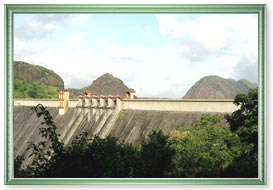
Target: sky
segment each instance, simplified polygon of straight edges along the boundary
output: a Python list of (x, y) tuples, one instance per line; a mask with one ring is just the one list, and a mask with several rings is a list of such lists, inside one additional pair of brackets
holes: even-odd
[(193, 84), (203, 77), (209, 75), (216, 75), (237, 80), (244, 79), (257, 83), (258, 79), (258, 14), (253, 14), (14, 14), (14, 60), (27, 62), (45, 67), (52, 70), (62, 77), (66, 88), (81, 88), (89, 85), (97, 78), (105, 73), (110, 73), (119, 78), (130, 88), (135, 88), (137, 97), (174, 98), (181, 98)]

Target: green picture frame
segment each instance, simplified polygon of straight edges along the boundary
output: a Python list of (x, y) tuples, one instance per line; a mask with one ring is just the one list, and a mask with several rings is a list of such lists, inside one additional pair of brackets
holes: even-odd
[[(219, 5), (213, 4), (187, 5), (179, 4), (145, 5), (107, 4), (109, 5), (91, 4), (58, 4), (54, 5), (22, 4), (6, 4), (5, 7), (5, 185), (75, 185), (98, 184), (182, 184), (186, 185), (190, 184), (199, 185), (262, 185), (266, 184), (266, 96), (266, 17), (266, 4), (223, 4)], [(159, 178), (76, 178), (18, 178), (14, 178), (13, 165), (13, 60), (13, 20), (14, 14), (22, 14), (35, 13), (39, 14), (48, 13), (69, 13), (73, 14), (80, 13), (100, 14), (115, 13), (136, 13), (140, 14), (145, 13), (176, 13), (183, 14), (196, 13), (219, 14), (223, 13), (228, 14), (258, 14), (258, 60), (259, 64), (258, 69), (258, 92), (259, 98), (258, 103), (259, 107), (258, 132), (258, 143), (259, 147), (258, 154), (259, 155), (258, 162), (258, 178)]]

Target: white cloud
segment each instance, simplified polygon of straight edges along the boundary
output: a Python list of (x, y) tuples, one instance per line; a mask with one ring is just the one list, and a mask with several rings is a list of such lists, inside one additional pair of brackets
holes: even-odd
[(80, 32), (78, 33), (70, 34), (67, 36), (65, 38), (69, 46), (73, 48), (77, 48), (81, 47), (82, 44), (87, 36), (87, 33), (85, 32)]
[(181, 40), (193, 41), (198, 43), (213, 51), (218, 50), (225, 47), (231, 43), (233, 43), (232, 40), (239, 39), (241, 43), (244, 40), (251, 40), (257, 33), (257, 17), (248, 15), (226, 15), (204, 14), (197, 17), (189, 18), (191, 17), (185, 17), (185, 15), (165, 15), (161, 14), (156, 16), (159, 26), (159, 31), (164, 35), (168, 35), (177, 38), (184, 38)]
[(230, 56), (221, 56), (221, 61), (220, 59), (221, 65), (222, 63), (225, 67), (233, 70), (238, 62), (238, 58)]
[[(40, 52), (41, 44), (37, 43), (31, 43), (16, 37), (15, 35), (14, 40), (14, 56), (15, 60), (23, 60), (27, 57), (34, 55)], [(29, 48), (26, 48), (27, 47)]]
[[(236, 73), (235, 77), (243, 76), (247, 79), (252, 80), (256, 78), (253, 82), (258, 80), (257, 75), (252, 76), (258, 69), (258, 63), (257, 59), (258, 53), (258, 19), (257, 15), (241, 14), (206, 14), (191, 16), (175, 14), (166, 15), (162, 14), (156, 16), (158, 22), (159, 32), (164, 36), (176, 39), (180, 44), (176, 49), (177, 54), (186, 59), (189, 59), (191, 63), (206, 64), (212, 66), (211, 71), (219, 71), (215, 68), (220, 68), (217, 64), (217, 61), (214, 61), (214, 66), (207, 61), (218, 59), (218, 64), (222, 64), (221, 68), (227, 71), (224, 72), (225, 76), (231, 76)], [(244, 63), (245, 67), (249, 66), (246, 64), (253, 64), (253, 62), (249, 63), (245, 62), (246, 57), (251, 60), (255, 60), (254, 63), (256, 66), (252, 67), (248, 67), (254, 71), (239, 74), (238, 71), (245, 72), (244, 70), (235, 71), (235, 69), (243, 67), (237, 65)]]
[(130, 45), (131, 46), (125, 46), (111, 45), (107, 45), (104, 51), (104, 55), (110, 58), (126, 59), (131, 60), (137, 60), (141, 59), (143, 54), (140, 48), (139, 47)]
[(183, 29), (176, 19), (176, 15), (172, 14), (159, 14), (161, 15), (156, 15), (157, 21), (159, 25), (159, 32), (166, 35), (171, 35), (175, 37), (179, 37), (181, 34), (181, 32)]
[[(78, 27), (83, 26), (87, 23), (88, 19), (90, 16), (79, 14), (80, 15), (66, 14), (35, 14), (31, 15), (28, 15), (28, 16), (21, 25), (16, 26), (15, 29), (15, 36), (18, 38), (23, 39), (28, 41), (32, 40), (41, 39), (46, 37), (50, 35), (54, 32), (65, 27)], [(19, 18), (23, 15), (17, 14), (19, 15), (15, 14), (15, 19)]]
[(72, 25), (74, 26), (72, 27), (80, 27), (86, 25), (88, 22), (92, 17), (90, 14), (75, 14), (77, 15), (72, 15), (69, 21), (69, 24)]

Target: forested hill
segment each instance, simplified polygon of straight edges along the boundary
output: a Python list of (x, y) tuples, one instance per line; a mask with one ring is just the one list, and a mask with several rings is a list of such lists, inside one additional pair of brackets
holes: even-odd
[(48, 69), (41, 66), (31, 64), (21, 61), (15, 61), (14, 64), (14, 97), (17, 98), (57, 98), (58, 96), (58, 91), (64, 88), (64, 83), (61, 77), (53, 71)]
[(187, 92), (183, 99), (232, 99), (239, 93), (246, 93), (251, 89), (257, 87), (257, 84), (252, 83), (246, 80), (240, 80), (236, 81), (233, 79), (228, 79), (222, 78), (218, 76), (210, 75), (212, 76), (206, 76), (202, 78), (193, 85)]

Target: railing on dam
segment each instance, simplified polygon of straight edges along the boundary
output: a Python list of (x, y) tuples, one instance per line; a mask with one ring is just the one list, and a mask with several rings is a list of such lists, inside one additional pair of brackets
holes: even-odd
[(134, 99), (132, 100), (123, 100), (122, 103), (122, 109), (144, 110), (154, 110), (163, 111), (167, 110), (172, 111), (178, 111), (199, 112), (210, 112), (229, 113), (233, 112), (239, 108), (234, 104), (233, 103), (233, 99)]
[[(122, 100), (102, 98), (97, 99), (93, 99), (71, 100), (69, 102), (69, 107), (73, 107), (95, 109), (125, 109), (140, 110), (175, 111), (201, 112), (209, 112), (230, 113), (240, 108), (233, 103), (233, 99), (132, 99), (122, 99)], [(48, 107), (58, 107), (58, 100), (50, 99), (14, 99), (14, 106), (34, 106), (38, 104), (42, 104)]]
[[(121, 107), (121, 100), (120, 98), (110, 97), (98, 97), (94, 98), (79, 98), (77, 101), (76, 99), (70, 100), (68, 106), (74, 108), (85, 108), (108, 109), (112, 109), (116, 108), (120, 109)], [(36, 106), (37, 104), (41, 104), (47, 107), (58, 107), (58, 100), (56, 99), (14, 99), (14, 106)]]
[[(14, 99), (14, 106), (36, 106), (37, 104), (41, 104), (47, 107), (58, 107), (58, 99)], [(69, 103), (69, 107), (76, 107), (76, 106), (78, 102), (77, 100), (70, 100)]]

